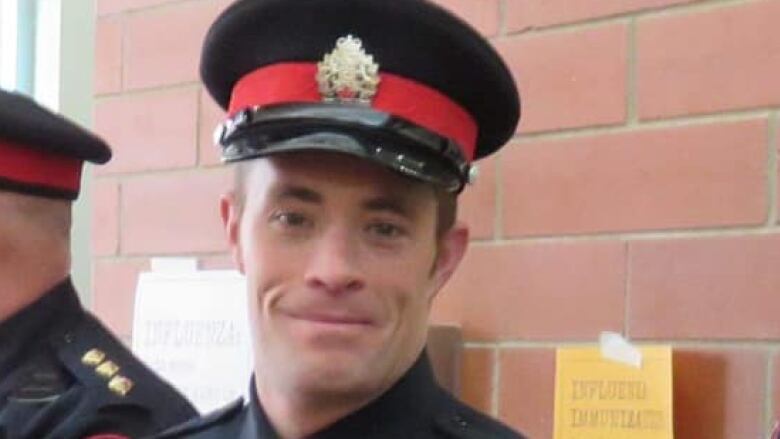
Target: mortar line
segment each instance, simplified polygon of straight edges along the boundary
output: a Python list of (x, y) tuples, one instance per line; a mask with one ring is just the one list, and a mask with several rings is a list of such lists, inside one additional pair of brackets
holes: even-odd
[[(662, 344), (681, 349), (714, 349), (737, 350), (741, 349), (775, 351), (780, 350), (780, 340), (735, 340), (697, 339), (679, 340), (647, 338), (631, 341), (638, 346)], [(567, 340), (563, 339), (547, 340), (505, 340), (493, 342), (471, 341), (464, 342), (464, 348), (493, 348), (505, 350), (512, 349), (553, 349), (565, 346), (589, 346), (598, 345), (597, 334), (590, 340)]]
[(498, 347), (498, 342), (478, 341), (463, 341), (463, 349), (494, 349)]
[(768, 355), (767, 364), (767, 369), (765, 375), (765, 381), (764, 418), (764, 423), (763, 421), (764, 428), (771, 431), (773, 424), (774, 417), (773, 413), (774, 409), (773, 405), (774, 405), (772, 396), (773, 394), (773, 389), (774, 373), (773, 373), (775, 361), (775, 352), (770, 351)]
[(625, 261), (625, 270), (624, 274), (625, 278), (624, 285), (624, 317), (623, 334), (625, 338), (630, 340), (630, 301), (631, 265), (632, 255), (630, 243), (628, 241), (624, 241)]
[[(122, 252), (123, 248), (123, 242), (122, 235), (123, 225), (124, 201), (123, 192), (124, 190), (123, 179), (119, 178), (116, 178), (117, 190), (117, 199), (116, 203), (117, 215), (117, 237), (116, 235), (117, 242), (115, 250), (115, 255), (111, 256), (120, 256), (124, 254)], [(95, 256), (94, 253), (92, 258), (93, 262), (96, 262), (102, 258), (101, 256)]]
[(124, 171), (105, 174), (100, 177), (121, 177), (126, 180), (130, 181), (147, 177), (159, 177), (172, 176), (179, 177), (193, 175), (205, 175), (214, 174), (222, 172), (232, 172), (232, 165), (224, 165), (218, 164), (211, 166), (204, 166), (200, 167), (196, 165), (176, 168), (156, 169), (146, 169), (134, 171)]
[(96, 18), (106, 18), (124, 14), (133, 15), (171, 8), (184, 4), (195, 4), (199, 2), (205, 3), (205, 2), (210, 1), (214, 2), (214, 0), (166, 0), (168, 1), (142, 6), (130, 7), (119, 11), (103, 14), (99, 14), (96, 7)]
[(667, 5), (626, 11), (600, 16), (583, 18), (575, 21), (538, 26), (531, 26), (512, 32), (506, 32), (504, 36), (509, 37), (531, 35), (542, 35), (555, 32), (574, 32), (611, 24), (619, 22), (628, 18), (640, 19), (680, 15), (715, 10), (726, 7), (744, 4), (745, 0), (710, 0), (705, 2), (693, 2), (674, 5)]
[(195, 105), (196, 112), (195, 117), (195, 123), (194, 127), (195, 131), (195, 159), (196, 167), (201, 168), (202, 162), (201, 164), (202, 155), (200, 146), (204, 139), (201, 139), (201, 132), (202, 134), (201, 124), (203, 121), (201, 116), (203, 108), (202, 100), (203, 89), (198, 91), (196, 104)]
[(573, 234), (547, 235), (504, 238), (500, 241), (485, 239), (473, 239), (470, 244), (478, 247), (483, 246), (499, 246), (545, 244), (592, 242), (613, 242), (617, 240), (646, 241), (658, 240), (691, 239), (746, 238), (780, 234), (780, 224), (767, 227), (763, 224), (738, 226), (706, 227), (692, 229), (668, 229), (620, 232), (599, 232), (579, 234)]
[(502, 35), (506, 38), (521, 37), (531, 37), (542, 36), (553, 33), (571, 33), (590, 30), (614, 24), (626, 23), (635, 13), (625, 13), (619, 14), (588, 18), (578, 21), (548, 25), (537, 26), (531, 25), (515, 31), (508, 31)]
[(641, 18), (648, 17), (658, 17), (681, 16), (696, 13), (704, 13), (733, 6), (742, 5), (748, 3), (755, 2), (755, 0), (724, 0), (708, 0), (706, 1), (692, 1), (688, 3), (684, 3), (668, 6), (663, 6), (649, 10), (641, 11), (636, 15)]
[[(495, 158), (495, 184), (494, 223), (494, 231), (493, 233), (494, 241), (501, 241), (504, 237), (504, 198), (505, 194), (503, 182), (504, 182), (504, 155), (500, 151)], [(516, 144), (514, 147), (518, 147)]]
[(187, 81), (168, 84), (164, 84), (148, 87), (129, 89), (123, 89), (118, 92), (114, 92), (94, 95), (97, 102), (110, 101), (126, 97), (133, 97), (146, 95), (169, 91), (178, 91), (192, 89), (200, 89), (201, 87), (200, 83), (196, 81)]
[(778, 172), (780, 172), (780, 168), (778, 168), (778, 149), (780, 145), (778, 138), (778, 125), (780, 122), (780, 117), (777, 111), (771, 114), (768, 125), (768, 147), (767, 176), (768, 192), (767, 190), (768, 203), (767, 226), (771, 227), (776, 225), (778, 221), (778, 208), (777, 204), (778, 196)]
[(543, 141), (566, 140), (598, 135), (622, 134), (644, 130), (665, 129), (698, 126), (717, 123), (734, 123), (769, 117), (772, 112), (776, 111), (779, 107), (760, 107), (740, 110), (725, 110), (717, 112), (703, 114), (670, 116), (666, 118), (640, 121), (633, 125), (617, 124), (568, 128), (564, 128), (554, 131), (549, 131), (529, 133), (519, 133), (512, 140), (516, 145), (533, 141)]
[(637, 27), (636, 18), (631, 18), (628, 27), (627, 62), (627, 78), (626, 89), (627, 109), (626, 116), (627, 126), (632, 127), (638, 124), (637, 98), (638, 93), (637, 86), (637, 58), (636, 29)]
[(494, 347), (492, 350), (493, 360), (493, 367), (491, 381), (491, 412), (494, 417), (498, 418), (500, 409), (499, 390), (501, 382), (500, 377), (501, 372), (500, 361), (500, 351), (498, 347)]
[[(126, 16), (123, 14), (118, 17), (120, 29), (120, 53), (119, 86), (119, 93), (123, 92), (125, 88), (126, 49), (127, 31), (127, 21)], [(93, 96), (93, 101), (97, 99), (98, 95), (96, 92)], [(93, 106), (93, 114), (94, 112), (94, 104)], [(97, 8), (97, 1), (95, 5)], [(94, 113), (93, 118), (94, 120)]]
[(224, 251), (203, 252), (191, 253), (177, 253), (167, 254), (151, 253), (127, 254), (107, 255), (93, 256), (93, 262), (133, 262), (158, 258), (188, 258), (197, 259), (213, 257), (230, 256), (227, 250)]
[(499, 20), (498, 23), (497, 36), (504, 36), (507, 32), (507, 9), (506, 0), (499, 0), (498, 5)]

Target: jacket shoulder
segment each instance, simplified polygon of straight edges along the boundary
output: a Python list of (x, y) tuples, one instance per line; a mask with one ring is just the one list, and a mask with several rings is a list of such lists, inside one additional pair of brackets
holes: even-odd
[(451, 397), (452, 401), (447, 410), (440, 414), (434, 421), (436, 430), (443, 438), (452, 439), (524, 439), (526, 437), (497, 420), (489, 416), (479, 412), (456, 400)]
[(68, 331), (63, 342), (57, 343), (58, 354), (65, 365), (89, 391), (87, 394), (93, 406), (102, 411), (120, 408), (124, 406), (133, 406), (142, 408), (152, 414), (156, 427), (160, 429), (179, 424), (198, 414), (186, 398), (144, 364), (92, 315), (86, 312), (79, 322)]
[[(153, 439), (169, 439), (189, 437), (207, 437), (207, 431), (229, 423), (235, 420), (241, 412), (244, 406), (244, 401), (242, 397), (238, 399), (219, 409), (203, 416), (192, 419), (182, 424), (173, 427), (154, 436)], [(221, 432), (213, 437), (223, 437)]]
[(43, 322), (35, 337), (35, 342), (18, 362), (17, 373), (10, 377), (2, 377), (3, 384), (12, 391), (7, 404), (0, 404), (0, 437), (4, 437), (3, 432), (15, 438), (18, 430), (30, 431), (23, 437), (72, 438), (111, 433), (118, 436), (141, 437), (183, 422), (197, 414), (187, 400), (147, 368), (115, 337), (93, 317), (79, 306), (73, 291), (74, 300), (66, 303), (57, 310), (57, 318), (50, 322)]

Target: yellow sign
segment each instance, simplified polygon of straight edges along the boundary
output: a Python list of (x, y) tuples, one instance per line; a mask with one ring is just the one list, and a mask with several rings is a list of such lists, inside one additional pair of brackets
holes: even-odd
[(672, 375), (671, 348), (667, 346), (641, 347), (642, 363), (640, 368), (603, 358), (599, 348), (559, 348), (557, 354), (554, 439), (673, 439)]

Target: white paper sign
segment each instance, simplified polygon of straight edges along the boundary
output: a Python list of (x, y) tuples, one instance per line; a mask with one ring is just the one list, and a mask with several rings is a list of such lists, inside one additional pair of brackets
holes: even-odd
[(251, 342), (247, 319), (245, 278), (235, 271), (143, 272), (139, 278), (136, 294), (133, 333), (133, 349), (138, 357), (187, 396), (201, 413), (207, 413), (247, 394), (252, 367)]

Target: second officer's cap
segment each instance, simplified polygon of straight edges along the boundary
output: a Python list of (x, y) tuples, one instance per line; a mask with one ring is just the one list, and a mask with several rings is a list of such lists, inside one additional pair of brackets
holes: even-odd
[(308, 150), (325, 150), (357, 155), (457, 193), (468, 180), (472, 161), (492, 154), (514, 135), (520, 115), (519, 95), (510, 71), (491, 45), (473, 28), (449, 12), (426, 0), (238, 0), (223, 12), (209, 30), (203, 48), (200, 71), (205, 86), (216, 102), (228, 112), (228, 120), (216, 131), (214, 140), (222, 146), (224, 161), (239, 161), (281, 152)]
[(101, 164), (111, 159), (111, 151), (103, 140), (63, 117), (48, 110), (27, 97), (17, 93), (0, 90), (0, 190), (9, 191), (48, 198), (72, 200), (77, 198), (80, 190), (82, 166), (85, 161)]

